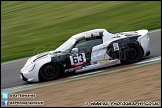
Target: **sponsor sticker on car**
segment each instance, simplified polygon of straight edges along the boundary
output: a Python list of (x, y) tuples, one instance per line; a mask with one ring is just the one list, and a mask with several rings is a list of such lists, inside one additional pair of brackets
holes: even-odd
[(110, 63), (109, 62), (109, 60), (103, 60), (105, 61), (100, 61), (101, 66), (102, 65)]
[(113, 45), (114, 51), (115, 51), (119, 50), (119, 46), (118, 43), (113, 43)]

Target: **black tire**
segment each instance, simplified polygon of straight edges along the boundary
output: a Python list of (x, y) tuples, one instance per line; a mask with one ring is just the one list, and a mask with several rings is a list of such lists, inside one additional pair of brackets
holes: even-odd
[(129, 44), (127, 48), (124, 53), (125, 53), (125, 56), (124, 63), (134, 63), (140, 61), (143, 56), (143, 52), (142, 48), (138, 45), (134, 44)]
[(61, 73), (60, 67), (56, 64), (47, 64), (45, 65), (40, 69), (39, 73), (39, 77), (40, 81), (48, 81), (57, 79), (60, 75)]

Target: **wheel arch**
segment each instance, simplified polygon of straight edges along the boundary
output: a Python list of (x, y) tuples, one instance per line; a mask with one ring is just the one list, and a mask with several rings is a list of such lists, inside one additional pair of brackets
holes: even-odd
[[(135, 45), (141, 49), (142, 53), (142, 58), (144, 55), (144, 50), (138, 41), (135, 41), (131, 40), (131, 41), (126, 39), (122, 39), (123, 41), (120, 40), (111, 42), (108, 46), (107, 49), (107, 54), (111, 57), (113, 58), (114, 53), (115, 55), (115, 57), (119, 58), (119, 52), (122, 51), (122, 53), (124, 49), (125, 49), (130, 45)], [(119, 50), (115, 51), (114, 52), (113, 43), (118, 43), (119, 47)]]

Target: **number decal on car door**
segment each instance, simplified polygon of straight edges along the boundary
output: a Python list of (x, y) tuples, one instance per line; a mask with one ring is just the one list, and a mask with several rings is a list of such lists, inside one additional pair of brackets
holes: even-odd
[(80, 54), (70, 55), (70, 59), (72, 67), (82, 64), (86, 64), (86, 60), (85, 53), (78, 53)]

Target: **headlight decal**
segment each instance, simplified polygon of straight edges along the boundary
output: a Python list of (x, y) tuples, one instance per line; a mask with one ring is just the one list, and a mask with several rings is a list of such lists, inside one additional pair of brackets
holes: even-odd
[(35, 65), (36, 64), (33, 64), (28, 67), (28, 72), (32, 71), (34, 69)]

